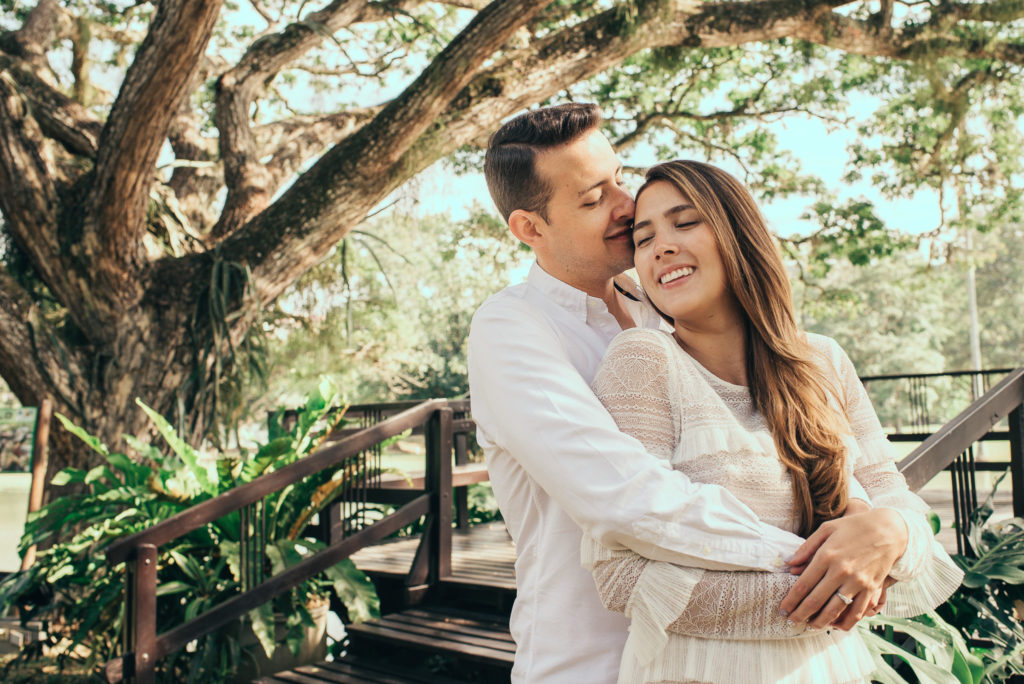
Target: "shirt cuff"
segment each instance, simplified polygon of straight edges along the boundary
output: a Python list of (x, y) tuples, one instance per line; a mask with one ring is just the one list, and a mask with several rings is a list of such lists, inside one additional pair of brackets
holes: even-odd
[(898, 581), (905, 581), (914, 577), (922, 571), (931, 553), (932, 545), (934, 541), (931, 527), (926, 518), (918, 512), (906, 509), (892, 508), (903, 520), (907, 529), (907, 547), (903, 554), (893, 566), (889, 574), (894, 579)]

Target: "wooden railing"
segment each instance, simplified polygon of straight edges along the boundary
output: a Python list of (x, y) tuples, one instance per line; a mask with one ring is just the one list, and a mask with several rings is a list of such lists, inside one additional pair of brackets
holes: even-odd
[[(1009, 442), (1010, 461), (996, 464), (1002, 469), (1010, 468), (1014, 516), (1024, 516), (1024, 413), (1024, 367), (1012, 371), (954, 418), (928, 437), (898, 465), (912, 488), (915, 492), (942, 470), (950, 470), (951, 475), (958, 553), (971, 553), (968, 537), (969, 516), (978, 506), (978, 496), (975, 481), (975, 471), (988, 468), (994, 464), (982, 464), (975, 461), (975, 445), (982, 440), (1003, 439)], [(1006, 417), (1008, 430), (993, 430)]]
[(864, 376), (860, 378), (891, 441), (898, 442), (920, 442), (948, 422), (962, 409), (978, 399), (996, 382), (1015, 370), (1009, 367), (971, 371), (952, 371), (929, 373), (911, 373)]
[[(110, 565), (126, 562), (125, 626), (122, 655), (106, 664), (106, 676), (110, 682), (129, 680), (147, 684), (155, 681), (155, 663), (194, 640), (236, 620), (258, 606), (417, 520), (424, 519), (424, 532), (406, 583), (412, 592), (433, 585), (450, 575), (453, 469), (453, 445), (474, 428), (471, 418), (454, 419), (455, 414), (465, 415), (469, 403), (436, 399), (413, 405), (354, 433), (344, 434), (303, 459), (193, 507), (150, 528), (115, 542), (105, 552)], [(345, 489), (332, 509), (336, 517), (347, 501), (386, 503), (396, 507), (393, 512), (362, 527), (331, 523), (328, 546), (272, 577), (242, 584), (242, 592), (191, 620), (158, 634), (156, 620), (158, 547), (234, 512), (258, 505), (263, 498), (324, 470), (353, 466), (353, 459), (359, 459), (358, 472), (367, 474)], [(416, 483), (386, 481), (370, 460), (382, 441), (401, 435), (411, 429), (425, 431), (426, 467), (418, 489)], [(476, 470), (461, 478), (457, 485), (487, 478)], [(260, 554), (253, 561), (262, 566)]]

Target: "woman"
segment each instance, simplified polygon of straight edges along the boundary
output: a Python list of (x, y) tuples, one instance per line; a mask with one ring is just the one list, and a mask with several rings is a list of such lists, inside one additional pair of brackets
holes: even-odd
[[(749, 192), (735, 178), (708, 164), (678, 160), (653, 167), (638, 194), (633, 238), (637, 273), (653, 304), (672, 325), (673, 333), (640, 329), (626, 330), (612, 343), (592, 386), (621, 428), (694, 481), (724, 485), (765, 521), (805, 536), (846, 509), (849, 478), (857, 478), (876, 506), (894, 509), (908, 526), (908, 549), (894, 567), (884, 614), (907, 616), (921, 613), (944, 601), (958, 586), (963, 575), (933, 538), (924, 515), (929, 508), (907, 488), (850, 360), (833, 340), (797, 330), (787, 277), (777, 249)], [(788, 622), (778, 606), (797, 578), (787, 573), (709, 571), (647, 560), (631, 552), (610, 550), (584, 536), (581, 559), (593, 574), (606, 606), (631, 618), (619, 682), (861, 682), (875, 669), (857, 631), (815, 630)], [(838, 600), (860, 609), (877, 597), (837, 594)]]

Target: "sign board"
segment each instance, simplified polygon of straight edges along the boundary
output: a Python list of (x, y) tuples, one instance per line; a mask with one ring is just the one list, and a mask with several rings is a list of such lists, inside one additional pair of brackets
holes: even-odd
[(7, 407), (0, 407), (0, 472), (30, 472), (34, 444), (36, 420), (38, 409), (34, 407), (11, 408)]

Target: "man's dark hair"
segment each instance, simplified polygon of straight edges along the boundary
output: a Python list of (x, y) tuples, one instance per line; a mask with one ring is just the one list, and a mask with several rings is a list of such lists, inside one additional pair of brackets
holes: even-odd
[(499, 211), (506, 221), (514, 210), (521, 209), (538, 213), (547, 221), (546, 208), (554, 189), (536, 173), (536, 156), (541, 151), (569, 143), (601, 124), (601, 115), (597, 105), (586, 103), (567, 103), (530, 111), (505, 123), (490, 138), (485, 158), (484, 171), (490, 193)]

